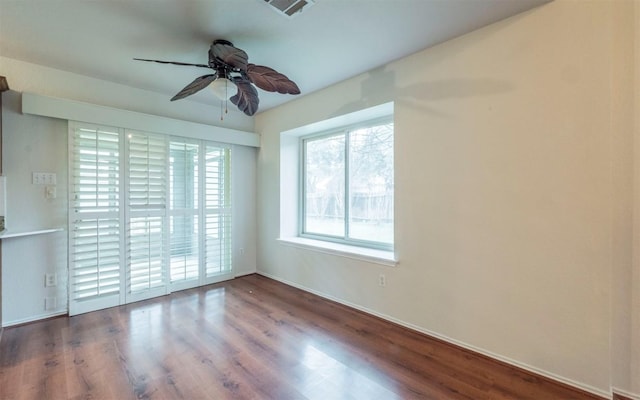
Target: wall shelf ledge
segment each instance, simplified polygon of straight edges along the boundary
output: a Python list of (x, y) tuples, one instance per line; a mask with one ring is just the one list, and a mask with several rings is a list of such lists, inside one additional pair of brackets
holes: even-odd
[(29, 231), (17, 232), (13, 232), (6, 230), (0, 231), (0, 239), (5, 239), (10, 238), (30, 236), (51, 233), (65, 230), (62, 228), (51, 228), (47, 229)]

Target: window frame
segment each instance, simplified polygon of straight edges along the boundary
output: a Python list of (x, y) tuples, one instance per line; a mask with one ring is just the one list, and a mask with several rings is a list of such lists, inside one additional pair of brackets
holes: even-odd
[[(393, 114), (372, 118), (300, 136), (299, 141), (298, 219), (298, 237), (308, 239), (335, 243), (348, 246), (394, 252), (395, 234), (391, 243), (382, 242), (360, 239), (349, 237), (351, 223), (350, 218), (351, 207), (350, 194), (351, 189), (350, 168), (350, 132), (386, 124), (394, 124), (393, 139), (395, 148), (395, 126)], [(307, 232), (306, 217), (307, 204), (306, 199), (307, 189), (306, 178), (307, 174), (306, 161), (307, 157), (306, 144), (311, 141), (340, 135), (344, 136), (344, 216), (343, 220), (344, 228), (344, 236), (338, 236)], [(395, 156), (394, 159), (394, 184), (393, 195), (395, 199)], [(395, 224), (395, 209), (393, 215), (393, 224)]]

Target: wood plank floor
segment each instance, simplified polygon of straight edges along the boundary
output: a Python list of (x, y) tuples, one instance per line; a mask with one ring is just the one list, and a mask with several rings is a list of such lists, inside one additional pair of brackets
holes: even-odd
[(436, 340), (360, 312), (257, 275), (251, 275), (223, 283), (175, 293), (169, 296), (69, 318), (63, 317), (5, 329), (0, 346), (0, 399), (323, 399), (537, 399), (594, 399), (598, 397), (577, 391)]

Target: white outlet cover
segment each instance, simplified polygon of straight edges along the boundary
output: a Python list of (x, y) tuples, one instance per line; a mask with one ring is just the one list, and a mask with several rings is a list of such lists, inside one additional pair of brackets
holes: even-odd
[(45, 310), (52, 310), (56, 309), (57, 305), (57, 301), (56, 297), (45, 297)]
[(57, 285), (57, 274), (55, 273), (46, 273), (45, 276), (45, 287), (52, 287)]

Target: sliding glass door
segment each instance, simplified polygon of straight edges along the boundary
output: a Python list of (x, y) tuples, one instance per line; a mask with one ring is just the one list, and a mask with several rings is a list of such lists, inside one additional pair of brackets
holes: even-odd
[(231, 251), (230, 147), (213, 143), (71, 122), (69, 132), (70, 178), (70, 205), (69, 216), (70, 238), (70, 315), (163, 295), (175, 291), (233, 278)]

